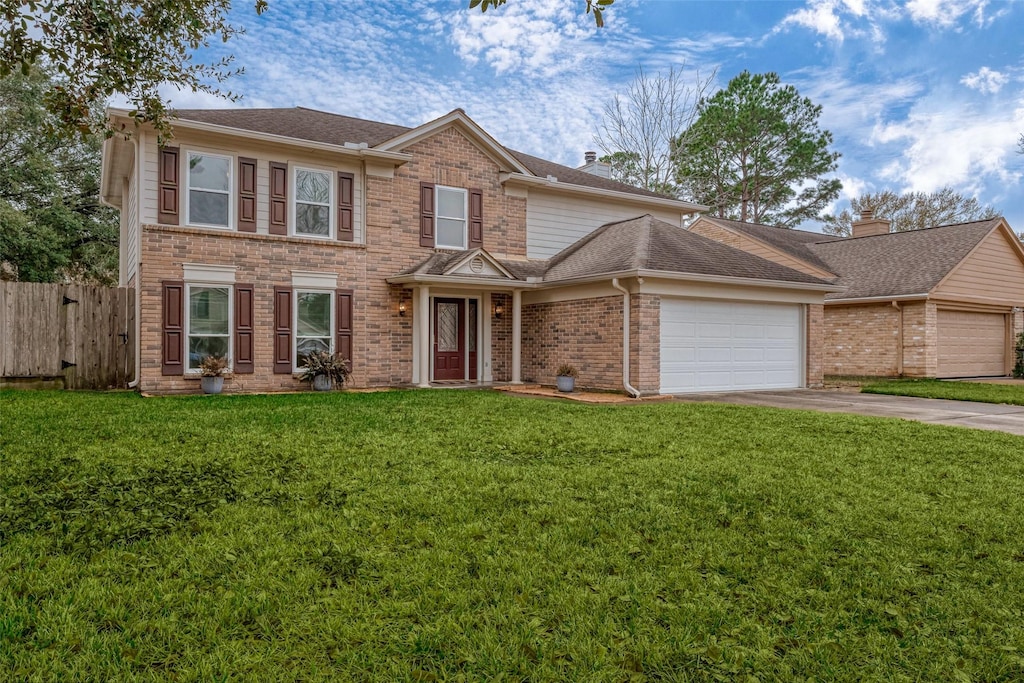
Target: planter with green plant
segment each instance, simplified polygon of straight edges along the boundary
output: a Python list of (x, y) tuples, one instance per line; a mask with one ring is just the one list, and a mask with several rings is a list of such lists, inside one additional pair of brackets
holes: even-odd
[(203, 357), (200, 361), (199, 367), (201, 376), (201, 385), (202, 391), (206, 394), (220, 394), (223, 388), (224, 380), (224, 374), (228, 368), (228, 362), (225, 357), (218, 355), (208, 355)]
[(337, 386), (343, 386), (351, 373), (350, 362), (339, 354), (331, 354), (325, 351), (314, 351), (303, 358), (301, 369), (300, 380), (309, 382), (313, 389), (319, 391), (328, 391)]
[(572, 364), (563, 364), (558, 368), (556, 380), (557, 387), (560, 392), (568, 393), (574, 391), (575, 381), (578, 377), (578, 371)]
[(1024, 378), (1024, 331), (1017, 336), (1015, 347), (1015, 365), (1013, 371), (1014, 378)]

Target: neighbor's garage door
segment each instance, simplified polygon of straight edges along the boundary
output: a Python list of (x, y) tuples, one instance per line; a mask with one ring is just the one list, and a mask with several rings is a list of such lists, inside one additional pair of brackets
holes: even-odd
[(802, 384), (802, 362), (801, 305), (768, 304), (663, 298), (661, 303), (660, 378), (661, 394), (754, 389), (796, 388)]
[(998, 376), (1005, 374), (1006, 334), (1006, 319), (1004, 314), (956, 311), (939, 309), (938, 314), (937, 348), (938, 352), (938, 377), (965, 377)]

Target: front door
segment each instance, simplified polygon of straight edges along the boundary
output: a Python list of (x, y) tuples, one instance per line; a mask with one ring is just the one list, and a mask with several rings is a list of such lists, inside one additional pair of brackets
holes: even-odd
[(465, 380), (466, 342), (466, 301), (462, 299), (454, 299), (436, 298), (434, 302), (434, 337), (433, 342), (434, 364), (433, 380)]

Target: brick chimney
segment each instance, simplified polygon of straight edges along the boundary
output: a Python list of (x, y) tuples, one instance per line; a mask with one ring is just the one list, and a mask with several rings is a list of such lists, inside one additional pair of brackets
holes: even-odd
[(870, 208), (866, 208), (861, 211), (860, 220), (852, 222), (852, 238), (889, 234), (890, 230), (891, 221), (887, 219), (877, 218), (874, 215), (874, 210)]

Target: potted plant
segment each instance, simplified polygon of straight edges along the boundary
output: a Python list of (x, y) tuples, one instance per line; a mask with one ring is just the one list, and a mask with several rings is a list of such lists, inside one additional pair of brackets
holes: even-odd
[(329, 391), (336, 385), (340, 386), (344, 384), (351, 372), (348, 360), (343, 358), (338, 354), (331, 354), (325, 351), (314, 351), (304, 356), (300, 380), (309, 382), (314, 390), (321, 391)]
[(578, 371), (572, 364), (563, 364), (558, 368), (556, 380), (558, 391), (568, 393), (574, 390), (575, 381), (578, 376)]
[(200, 361), (199, 367), (201, 375), (201, 388), (205, 394), (220, 394), (223, 388), (224, 378), (223, 374), (228, 369), (228, 363), (225, 357), (218, 355), (206, 355)]

